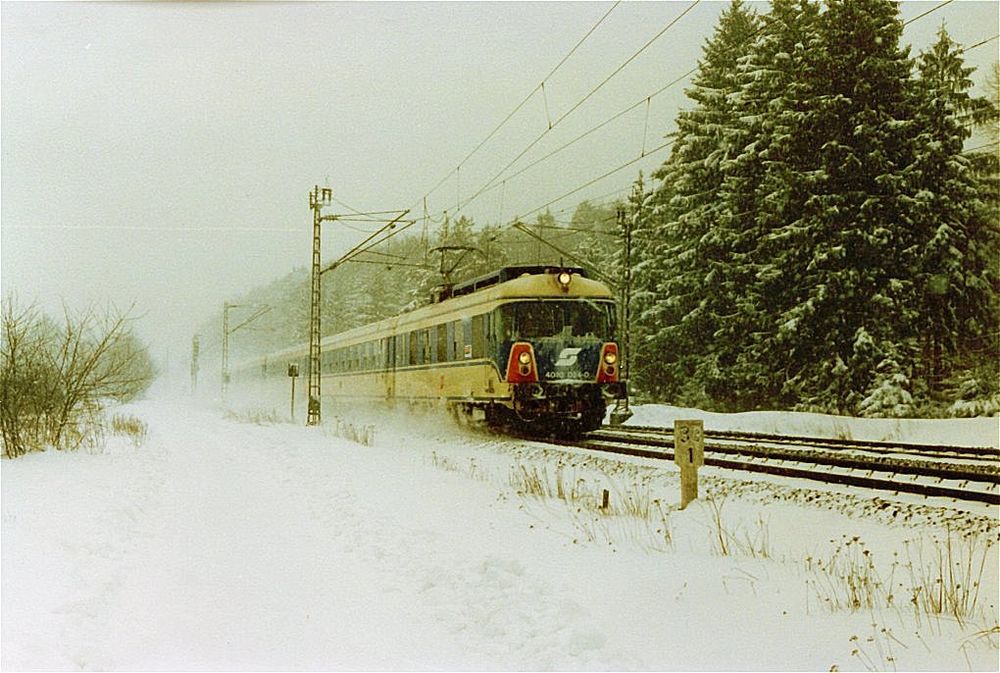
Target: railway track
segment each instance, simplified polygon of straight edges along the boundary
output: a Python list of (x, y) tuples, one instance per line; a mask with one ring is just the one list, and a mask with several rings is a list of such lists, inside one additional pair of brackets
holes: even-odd
[[(741, 433), (705, 432), (705, 462), (708, 466), (894, 492), (1000, 505), (1000, 450), (988, 447), (962, 447), (820, 439)], [(660, 428), (628, 427), (612, 429), (606, 428), (590, 433), (581, 440), (554, 442), (559, 444), (603, 452), (673, 461), (673, 431)]]
[[(706, 439), (747, 443), (751, 442), (773, 444), (783, 444), (833, 450), (856, 451), (862, 450), (885, 454), (896, 453), (934, 457), (946, 456), (951, 457), (987, 459), (993, 461), (1000, 460), (1000, 450), (996, 447), (973, 447), (900, 442), (891, 442), (837, 438), (817, 438), (813, 437), (730, 431), (719, 431), (705, 430)], [(612, 429), (606, 427), (601, 430), (619, 433), (648, 434), (672, 436), (673, 429), (648, 426), (624, 426)]]

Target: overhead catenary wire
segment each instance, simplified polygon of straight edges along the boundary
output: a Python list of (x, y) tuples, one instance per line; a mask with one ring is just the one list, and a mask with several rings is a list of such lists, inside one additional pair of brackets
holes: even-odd
[(676, 17), (648, 41), (638, 50), (575, 104), (559, 117), (552, 125), (555, 126), (571, 114), (612, 79), (616, 76), (636, 58), (661, 37), (682, 18), (702, 1), (700, 0), (694, 0)]
[[(592, 203), (600, 203), (605, 199), (615, 196), (620, 196), (629, 191), (633, 188), (630, 186), (616, 188), (613, 190), (591, 198), (587, 200)], [(568, 206), (551, 212), (558, 213), (563, 213), (575, 208), (578, 206)]]
[[(598, 84), (575, 103), (523, 149), (512, 159), (495, 175), (491, 178), (471, 197), (461, 204), (461, 208), (465, 207), (500, 179), (515, 164), (540, 142), (547, 134), (579, 108), (587, 100), (591, 97), (612, 79), (623, 71), (625, 67), (664, 35), (702, 0), (694, 0), (686, 8), (644, 44)], [(630, 110), (645, 102), (646, 97), (628, 109)], [(616, 118), (629, 111), (625, 110), (614, 117)], [(682, 79), (697, 69), (697, 67), (682, 77)], [(677, 82), (672, 82), (667, 88)]]
[(1000, 141), (995, 140), (990, 142), (973, 147), (963, 151), (961, 154), (965, 156), (972, 154), (984, 149), (995, 146), (1000, 145)]
[(549, 80), (559, 69), (595, 31), (623, 0), (617, 0), (587, 32), (552, 69), (515, 107), (495, 128), (458, 163), (457, 167), (443, 176), (422, 198), (425, 198), (436, 191), (454, 173), (489, 141), (495, 136), (498, 131), (510, 121), (539, 90), (543, 90), (545, 81)]
[[(697, 66), (657, 90), (580, 134), (547, 154), (524, 166), (519, 170), (504, 177), (503, 182), (509, 181), (566, 149), (593, 133), (613, 122), (659, 95), (686, 79), (698, 70)], [(482, 194), (494, 189), (501, 183), (489, 182), (482, 187), (462, 204), (463, 208), (470, 204), (473, 200)], [(645, 151), (645, 138), (644, 136), (643, 150)], [(646, 122), (648, 126), (648, 109)]]
[(946, 6), (955, 0), (945, 0), (945, 1), (918, 15), (908, 20), (903, 22), (904, 27), (918, 20), (923, 18), (932, 13)]
[(584, 189), (638, 162), (671, 146), (676, 141), (670, 140), (655, 148), (622, 164), (551, 200), (550, 201), (523, 214), (525, 216), (532, 215), (550, 206), (555, 203)]
[[(396, 235), (406, 230), (416, 222), (416, 220), (402, 220), (409, 211), (398, 211), (401, 215), (389, 222), (335, 261), (320, 269), (320, 274), (325, 273), (346, 262), (350, 261), (358, 255), (369, 251), (373, 248), (384, 243)], [(385, 231), (389, 232), (379, 240), (373, 240)], [(403, 223), (402, 227), (394, 227), (398, 223)]]
[(992, 36), (974, 44), (963, 48), (959, 53), (964, 53), (970, 50), (984, 45), (996, 39), (1000, 38), (1000, 34), (996, 34)]
[(215, 232), (234, 233), (253, 232), (282, 234), (295, 233), (303, 233), (301, 228), (242, 227), (201, 227), (142, 225), (78, 225), (56, 224), (33, 224), (29, 225), (13, 224), (9, 225), (5, 224), (4, 229), (41, 230), (55, 230), (70, 231), (77, 230), (81, 231), (98, 230), (123, 231), (185, 232), (190, 233)]

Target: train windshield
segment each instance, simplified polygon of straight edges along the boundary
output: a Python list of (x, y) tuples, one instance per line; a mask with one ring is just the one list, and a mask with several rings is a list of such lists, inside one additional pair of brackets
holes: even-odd
[(501, 340), (532, 339), (552, 337), (587, 337), (604, 340), (613, 340), (615, 324), (614, 304), (608, 301), (583, 300), (527, 301), (503, 305), (498, 309)]

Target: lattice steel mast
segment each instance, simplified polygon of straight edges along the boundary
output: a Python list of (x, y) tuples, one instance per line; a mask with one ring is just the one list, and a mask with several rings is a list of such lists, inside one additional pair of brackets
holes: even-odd
[(315, 186), (309, 196), (309, 206), (313, 211), (313, 229), (309, 334), (308, 387), (307, 425), (318, 425), (321, 417), (320, 401), (321, 397), (321, 363), (320, 350), (321, 328), (321, 225), (323, 218), (320, 210), (332, 202), (332, 189)]

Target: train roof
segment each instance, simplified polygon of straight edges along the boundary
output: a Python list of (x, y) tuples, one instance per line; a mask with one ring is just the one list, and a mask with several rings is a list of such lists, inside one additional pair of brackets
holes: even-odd
[(583, 278), (589, 277), (586, 271), (583, 267), (565, 267), (539, 266), (508, 266), (488, 274), (457, 284), (452, 288), (451, 296), (455, 297), (467, 294), (526, 275), (537, 275), (558, 273), (563, 271), (578, 275)]

